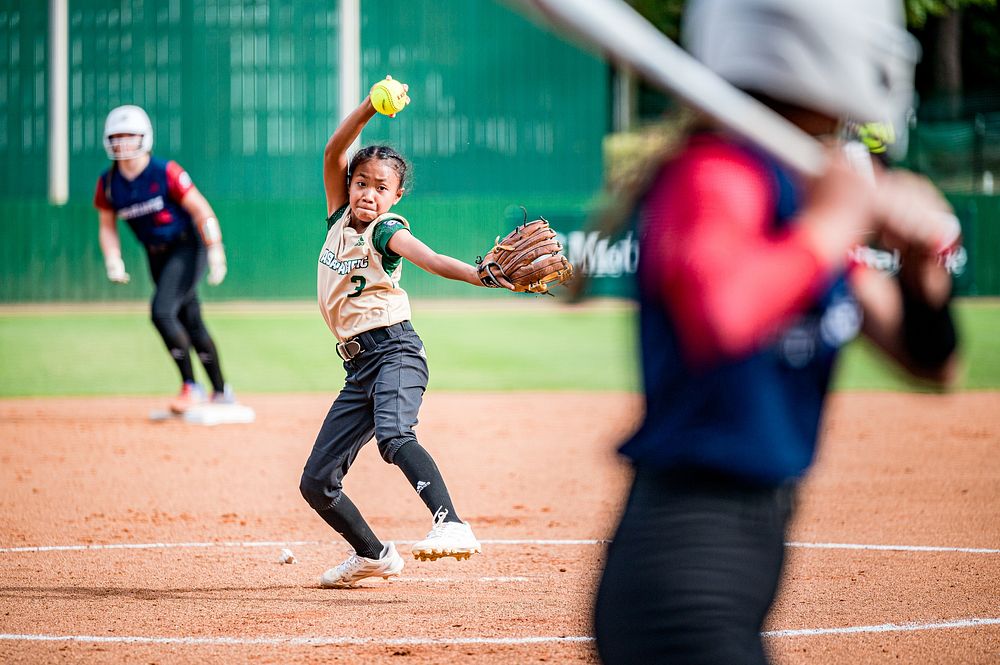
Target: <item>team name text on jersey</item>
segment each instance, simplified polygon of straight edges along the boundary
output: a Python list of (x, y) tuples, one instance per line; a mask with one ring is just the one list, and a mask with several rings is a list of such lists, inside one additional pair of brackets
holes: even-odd
[(355, 270), (360, 269), (367, 268), (369, 264), (368, 257), (364, 257), (359, 259), (351, 259), (344, 261), (339, 261), (333, 252), (328, 249), (324, 249), (319, 258), (319, 262), (342, 275), (345, 275)]
[(118, 215), (125, 219), (132, 219), (160, 211), (164, 208), (164, 200), (162, 196), (157, 196), (153, 198), (118, 210)]

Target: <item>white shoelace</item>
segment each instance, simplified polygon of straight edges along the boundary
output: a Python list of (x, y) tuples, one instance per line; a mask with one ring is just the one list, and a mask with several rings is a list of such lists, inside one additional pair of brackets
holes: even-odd
[(348, 575), (352, 575), (366, 565), (367, 561), (355, 553), (353, 553), (347, 560), (338, 566), (341, 577)]
[(449, 524), (444, 521), (450, 512), (445, 508), (441, 508), (434, 514), (434, 522), (431, 530), (427, 537), (429, 538), (442, 536), (449, 528)]

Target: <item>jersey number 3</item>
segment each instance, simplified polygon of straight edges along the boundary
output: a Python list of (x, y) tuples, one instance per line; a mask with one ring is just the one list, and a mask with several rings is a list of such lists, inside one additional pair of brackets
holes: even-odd
[(349, 280), (352, 282), (358, 284), (356, 290), (346, 296), (349, 298), (356, 297), (360, 295), (366, 285), (366, 279), (362, 276), (354, 276)]

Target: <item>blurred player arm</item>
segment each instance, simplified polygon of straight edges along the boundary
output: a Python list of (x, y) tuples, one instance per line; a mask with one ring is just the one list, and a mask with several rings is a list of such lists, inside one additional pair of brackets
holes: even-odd
[(190, 215), (207, 249), (207, 257), (209, 266), (208, 283), (214, 286), (220, 284), (225, 278), (227, 271), (227, 264), (220, 226), (217, 218), (209, 202), (194, 185), (190, 184), (185, 190), (180, 199), (180, 204)]
[(192, 185), (180, 200), (181, 205), (190, 215), (206, 247), (211, 247), (217, 244), (222, 245), (221, 228), (217, 218), (210, 204), (197, 188)]
[(743, 356), (766, 344), (777, 330), (806, 309), (846, 264), (847, 251), (859, 234), (857, 219), (867, 219), (870, 198), (856, 192), (864, 187), (862, 180), (841, 161), (835, 161), (829, 172), (812, 185), (806, 205), (798, 212), (798, 222), (782, 230), (773, 230), (775, 198), (773, 183), (760, 164), (731, 148), (704, 145), (664, 172), (647, 201), (643, 220), (648, 229), (646, 244), (648, 258), (641, 277), (644, 288), (656, 291), (671, 312), (687, 359), (697, 365), (711, 364), (721, 358)]
[(360, 105), (343, 120), (330, 137), (324, 150), (323, 163), (323, 178), (327, 204), (327, 216), (348, 202), (348, 187), (347, 178), (349, 165), (348, 152), (349, 148), (360, 135), (363, 128), (376, 113), (367, 95)]
[(406, 259), (427, 272), (446, 278), (464, 282), (478, 286), (484, 286), (479, 278), (476, 267), (449, 256), (437, 253), (407, 230), (403, 229), (393, 234), (387, 245), (391, 252)]
[(915, 376), (938, 383), (945, 388), (954, 384), (958, 376), (958, 339), (950, 308), (952, 280), (941, 259), (941, 252), (957, 240), (947, 220), (952, 211), (942, 196), (927, 179), (904, 171), (881, 173), (877, 184), (877, 211), (882, 223), (877, 242), (886, 249), (899, 251), (901, 259), (899, 274), (893, 277), (866, 268), (852, 272), (852, 286), (865, 311), (864, 333), (880, 348)]
[(184, 169), (174, 161), (170, 161), (167, 165), (167, 184), (169, 196), (180, 204), (191, 217), (206, 247), (222, 244), (221, 230), (216, 216), (210, 204), (193, 183), (190, 177)]
[(121, 255), (121, 249), (120, 238), (117, 227), (117, 218), (115, 212), (109, 209), (98, 208), (99, 232), (99, 242), (104, 259), (107, 277), (112, 282), (124, 284), (130, 282), (130, 275), (126, 272), (124, 262)]
[(121, 253), (120, 238), (117, 227), (117, 215), (111, 202), (106, 179), (111, 177), (111, 173), (98, 177), (94, 198), (94, 206), (98, 210), (99, 234), (99, 243), (104, 259), (107, 277), (112, 282), (124, 284), (129, 282), (130, 277), (125, 268)]
[(898, 279), (875, 270), (865, 268), (854, 271), (851, 281), (856, 296), (864, 309), (863, 332), (874, 344), (913, 375), (945, 387), (951, 387), (957, 380), (959, 373), (957, 346), (957, 335), (951, 316), (948, 300), (942, 302), (928, 299), (911, 288), (903, 274)]

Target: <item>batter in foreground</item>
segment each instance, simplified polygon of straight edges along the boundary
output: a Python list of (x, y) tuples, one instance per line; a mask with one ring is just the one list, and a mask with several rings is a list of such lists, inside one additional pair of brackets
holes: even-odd
[[(783, 565), (784, 542), (798, 480), (811, 464), (832, 369), (840, 349), (860, 332), (912, 373), (946, 385), (954, 378), (956, 339), (949, 308), (951, 280), (941, 258), (956, 238), (947, 203), (925, 178), (869, 165), (869, 179), (851, 169), (837, 139), (843, 118), (867, 121), (904, 118), (918, 46), (905, 30), (899, 0), (806, 3), (795, 0), (690, 0), (683, 29), (689, 50), (717, 74), (756, 96), (801, 129), (830, 143), (830, 169), (812, 182), (802, 179), (758, 148), (705, 121), (695, 129), (678, 154), (658, 165), (636, 208), (641, 240), (639, 271), (641, 349), (646, 409), (642, 426), (621, 450), (634, 464), (635, 473), (627, 504), (612, 542), (596, 600), (596, 640), (604, 663), (762, 664), (768, 660), (759, 634), (776, 592)], [(859, 262), (856, 247), (871, 243), (900, 254), (903, 265), (897, 275), (883, 274)]]

